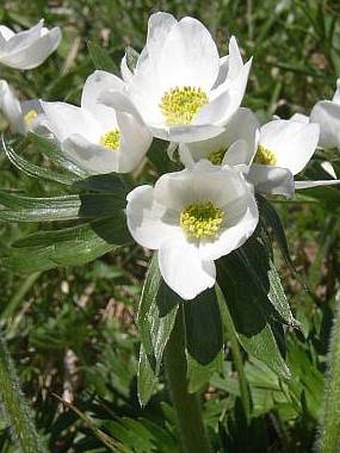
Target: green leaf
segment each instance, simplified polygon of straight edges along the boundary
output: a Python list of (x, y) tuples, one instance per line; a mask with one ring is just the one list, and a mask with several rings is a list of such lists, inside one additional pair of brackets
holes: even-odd
[[(259, 281), (261, 277), (265, 279), (265, 275), (258, 274), (254, 277), (255, 270), (261, 269), (265, 268), (265, 264), (258, 261), (254, 263), (245, 260), (243, 255), (248, 257), (244, 250), (242, 255), (240, 251), (234, 252), (223, 258), (217, 261), (217, 281), (223, 293), (231, 315), (237, 335), (241, 344), (248, 354), (262, 361), (270, 368), (280, 376), (287, 379), (290, 378), (290, 372), (282, 357), (270, 324), (271, 318), (266, 292), (263, 292), (263, 288), (270, 289), (269, 280)], [(263, 259), (260, 254), (257, 259)]]
[(147, 404), (156, 388), (156, 387), (159, 382), (158, 376), (156, 374), (150, 363), (149, 357), (146, 353), (144, 346), (141, 344), (139, 353), (138, 368), (137, 372), (138, 382), (138, 390), (137, 388), (139, 403), (143, 407)]
[(210, 378), (215, 371), (220, 371), (222, 363), (223, 334), (221, 317), (215, 291), (210, 289), (197, 296), (194, 301), (184, 302), (184, 314), (186, 345), (187, 364), (188, 368), (187, 373), (189, 381), (189, 392), (195, 392), (199, 390), (208, 383)]
[(298, 325), (291, 312), (290, 307), (282, 286), (280, 278), (273, 262), (268, 248), (268, 244), (264, 244), (260, 237), (255, 238), (253, 236), (244, 246), (238, 249), (235, 253), (244, 266), (245, 277), (252, 286), (258, 301), (261, 305), (261, 309), (266, 311), (273, 318), (280, 322), (283, 322), (292, 327), (297, 327)]
[(113, 73), (117, 73), (118, 69), (113, 60), (110, 56), (107, 50), (100, 46), (98, 43), (88, 42), (87, 44), (90, 55), (96, 69), (106, 71)]
[[(140, 333), (142, 343), (150, 365), (156, 376), (159, 374), (164, 351), (174, 325), (178, 308), (181, 300), (164, 282), (160, 274), (157, 258), (157, 254), (155, 253), (150, 263), (149, 269), (146, 277), (138, 310), (137, 319), (137, 323)], [(139, 396), (141, 404), (147, 404), (147, 399), (142, 395), (149, 395), (150, 391), (145, 386), (146, 380), (143, 375), (139, 375), (139, 381), (142, 381), (143, 387), (139, 382)]]
[(125, 196), (123, 197), (105, 193), (101, 194), (91, 194), (71, 195), (49, 198), (38, 198), (22, 196), (5, 192), (0, 192), (0, 204), (10, 209), (4, 209), (0, 210), (0, 219), (8, 221), (25, 222), (45, 222), (104, 217), (112, 216), (119, 210), (123, 209), (126, 203)]
[(265, 198), (260, 195), (257, 195), (257, 199), (261, 218), (262, 220), (263, 218), (266, 228), (270, 227), (274, 234), (280, 249), (283, 257), (290, 268), (295, 272), (294, 266), (291, 259), (289, 250), (284, 230), (279, 216), (275, 208)]
[(41, 152), (52, 159), (53, 161), (72, 173), (82, 178), (92, 175), (89, 171), (81, 168), (75, 163), (69, 159), (67, 157), (63, 152), (60, 147), (55, 144), (50, 140), (31, 132), (27, 135), (26, 139), (29, 144), (33, 145), (35, 149)]
[(18, 155), (11, 147), (6, 145), (3, 139), (2, 145), (5, 152), (8, 158), (13, 165), (28, 176), (42, 179), (59, 183), (63, 185), (71, 186), (81, 178), (73, 174), (69, 171), (65, 171), (65, 173), (60, 173), (53, 170), (49, 168), (43, 168), (29, 162)]
[(47, 231), (38, 232), (16, 242), (9, 248), (8, 255), (0, 259), (0, 261), (3, 265), (15, 271), (26, 272), (32, 272), (50, 269), (57, 266), (79, 265), (89, 262), (102, 255), (119, 247), (128, 243), (130, 239), (126, 226), (126, 222), (123, 212), (117, 212), (115, 216), (82, 224), (59, 230)]

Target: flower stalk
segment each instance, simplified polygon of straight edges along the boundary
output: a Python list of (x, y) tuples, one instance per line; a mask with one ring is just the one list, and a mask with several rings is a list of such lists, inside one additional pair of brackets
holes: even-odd
[(187, 369), (187, 365), (185, 353), (185, 338), (183, 320), (183, 306), (178, 312), (174, 328), (168, 342), (165, 354), (165, 364), (167, 380), (172, 400), (177, 416), (178, 424), (183, 448), (186, 453), (211, 453), (212, 451), (205, 431), (202, 416), (200, 397), (197, 393), (191, 394), (188, 392)]
[(9, 355), (4, 339), (0, 337), (0, 402), (7, 421), (13, 434), (13, 439), (21, 451), (25, 453), (44, 453), (47, 451), (40, 438), (35, 428), (31, 411), (25, 400), (21, 390), (18, 378), (12, 361)]
[(317, 451), (324, 453), (336, 452), (340, 450), (340, 419), (339, 415), (340, 411), (340, 295), (338, 292), (337, 305), (331, 337), (330, 344), (330, 348), (328, 362), (328, 374), (325, 385), (321, 423), (319, 434), (319, 438), (317, 442)]

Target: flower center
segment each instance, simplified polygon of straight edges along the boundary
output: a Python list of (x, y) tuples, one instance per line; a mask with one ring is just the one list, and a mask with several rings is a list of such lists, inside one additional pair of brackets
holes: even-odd
[(165, 118), (167, 125), (173, 125), (190, 124), (203, 106), (208, 103), (208, 95), (200, 88), (188, 86), (180, 87), (176, 87), (171, 89), (164, 94), (159, 105), (161, 111)]
[(117, 129), (112, 129), (107, 132), (100, 137), (100, 145), (101, 145), (106, 148), (113, 151), (117, 151), (120, 147), (121, 138), (120, 135), (120, 131)]
[(222, 147), (218, 149), (210, 153), (210, 154), (208, 157), (208, 159), (212, 164), (217, 165), (222, 165), (222, 162), (225, 155), (228, 150), (228, 148), (224, 147)]
[(180, 225), (188, 237), (198, 239), (214, 238), (219, 233), (225, 214), (222, 210), (209, 201), (205, 203), (194, 203), (187, 206), (180, 214)]
[(33, 109), (29, 111), (25, 114), (24, 118), (24, 122), (28, 128), (29, 127), (32, 126), (33, 121), (38, 117), (38, 113)]
[(277, 159), (274, 153), (268, 149), (261, 145), (259, 145), (254, 159), (254, 163), (262, 165), (273, 166), (275, 166), (277, 162)]

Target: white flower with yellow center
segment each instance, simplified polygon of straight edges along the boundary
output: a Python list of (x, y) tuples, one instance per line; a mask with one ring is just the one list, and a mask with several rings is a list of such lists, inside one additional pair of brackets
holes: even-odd
[(140, 55), (134, 70), (128, 68), (126, 56), (122, 62), (121, 69), (125, 85), (124, 96), (114, 90), (104, 94), (102, 98), (105, 103), (132, 111), (139, 115), (155, 137), (178, 142), (188, 142), (202, 140), (215, 136), (223, 131), (223, 127), (232, 115), (239, 107), (245, 91), (251, 62), (243, 63), (238, 46), (234, 37), (230, 39), (228, 56), (219, 58), (216, 45), (207, 29), (197, 19), (186, 17), (178, 21), (171, 15), (166, 13), (157, 13), (150, 16), (146, 45)]
[(81, 107), (61, 102), (42, 102), (46, 120), (45, 124), (59, 142), (61, 147), (67, 156), (81, 167), (93, 173), (108, 173), (112, 172), (125, 173), (133, 171), (141, 162), (151, 143), (152, 138), (145, 126), (129, 113), (117, 111), (98, 102), (98, 95), (103, 91), (109, 90), (113, 86), (117, 88), (116, 79), (113, 75), (100, 71), (95, 71), (86, 81), (82, 94)]
[(179, 144), (179, 152), (182, 162), (187, 166), (191, 166), (201, 159), (206, 159), (215, 165), (232, 165), (230, 166), (241, 165), (250, 162), (258, 146), (260, 124), (251, 110), (244, 108), (239, 108), (227, 123), (223, 132), (217, 136), (203, 141)]
[(6, 26), (0, 25), (0, 63), (13, 68), (25, 70), (34, 68), (40, 65), (59, 45), (61, 38), (61, 32), (59, 27), (55, 27), (50, 30), (43, 26), (44, 21), (42, 18), (39, 23), (27, 30), (16, 33)]
[(218, 167), (203, 159), (191, 168), (178, 172), (163, 175), (156, 183), (154, 188), (146, 185), (138, 187), (128, 194), (126, 211), (128, 228), (135, 241), (145, 247), (158, 251), (158, 260), (161, 273), (166, 283), (185, 300), (193, 299), (204, 290), (213, 286), (216, 278), (215, 260), (231, 252), (241, 246), (253, 233), (258, 222), (258, 211), (252, 188), (245, 180), (241, 173), (230, 167)]
[(24, 135), (26, 135), (28, 131), (41, 129), (42, 123), (43, 122), (42, 109), (39, 101), (35, 100), (20, 102), (16, 95), (5, 80), (0, 80), (0, 110), (9, 122), (10, 128), (13, 133), (18, 133)]
[(340, 78), (337, 81), (337, 87), (332, 99), (333, 100), (327, 100), (319, 101), (313, 108), (310, 117), (310, 121), (320, 124), (320, 135), (319, 146), (323, 148), (336, 148), (340, 150)]
[(309, 123), (309, 118), (298, 114), (287, 120), (275, 119), (267, 123), (260, 128), (260, 136), (257, 150), (252, 160), (250, 169), (248, 175), (248, 179), (255, 184), (256, 190), (260, 192), (292, 196), (296, 187), (293, 176), (302, 171), (309, 161), (314, 153), (318, 144), (319, 134), (319, 125)]

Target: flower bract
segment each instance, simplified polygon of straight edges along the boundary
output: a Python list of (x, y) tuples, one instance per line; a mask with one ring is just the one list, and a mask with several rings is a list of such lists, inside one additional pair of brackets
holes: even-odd
[(253, 233), (258, 222), (258, 211), (252, 188), (245, 180), (242, 173), (228, 166), (218, 167), (203, 159), (192, 167), (178, 172), (166, 174), (160, 177), (153, 188), (147, 185), (139, 186), (128, 194), (126, 211), (128, 227), (134, 239), (141, 245), (154, 250), (158, 250), (158, 259), (161, 273), (166, 283), (185, 300), (193, 299), (204, 290), (213, 286), (216, 278), (215, 260), (231, 252), (241, 246)]

